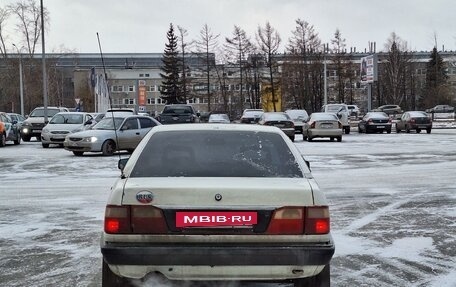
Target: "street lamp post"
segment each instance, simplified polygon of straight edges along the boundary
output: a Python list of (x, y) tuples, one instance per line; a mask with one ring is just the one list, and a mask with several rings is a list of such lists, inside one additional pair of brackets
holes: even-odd
[(21, 111), (21, 115), (24, 116), (24, 102), (23, 87), (23, 83), (22, 60), (22, 54), (21, 52), (15, 44), (12, 45), (17, 49), (19, 56), (19, 64), (20, 88), (20, 99)]

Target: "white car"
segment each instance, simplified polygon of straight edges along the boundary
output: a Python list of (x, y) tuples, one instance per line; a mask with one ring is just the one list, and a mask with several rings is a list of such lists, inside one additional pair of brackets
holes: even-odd
[(148, 275), (161, 274), (170, 280), (209, 281), (216, 280), (293, 281), (295, 286), (329, 286), (330, 276), (329, 265), (335, 249), (331, 234), (328, 203), (323, 192), (319, 188), (300, 152), (281, 130), (275, 127), (239, 124), (179, 124), (157, 126), (149, 132), (125, 164), (126, 159), (119, 159), (119, 167), (123, 171), (112, 188), (106, 207), (101, 243), (101, 251), (103, 255), (102, 286), (123, 286), (147, 279)]
[(81, 112), (61, 112), (54, 115), (46, 126), (42, 129), (41, 136), (41, 142), (43, 148), (48, 148), (50, 144), (57, 144), (63, 147), (64, 140), (67, 135), (72, 133), (82, 131), (90, 128), (95, 122), (92, 117), (89, 113)]
[(302, 109), (290, 109), (285, 111), (293, 121), (295, 129), (295, 133), (301, 133), (302, 135), (303, 129), (304, 125), (305, 127), (305, 122), (308, 120), (309, 116), (306, 110)]
[(327, 104), (322, 107), (321, 112), (328, 113), (332, 113), (336, 114), (340, 121), (342, 125), (342, 129), (344, 130), (345, 134), (349, 134), (350, 132), (350, 112), (347, 105), (345, 104)]
[(229, 124), (230, 122), (229, 116), (226, 114), (211, 114), (208, 119), (208, 122), (211, 123), (224, 123)]
[(338, 118), (336, 114), (332, 113), (312, 113), (304, 128), (303, 133), (303, 139), (309, 141), (309, 142), (316, 138), (328, 138), (332, 141), (336, 138), (338, 142), (342, 142), (342, 125)]

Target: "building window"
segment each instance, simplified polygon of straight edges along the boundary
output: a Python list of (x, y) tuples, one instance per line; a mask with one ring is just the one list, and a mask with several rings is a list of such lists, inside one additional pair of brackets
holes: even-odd
[(149, 85), (151, 86), (147, 86), (146, 89), (148, 92), (153, 92), (157, 91), (157, 87), (154, 85)]
[(147, 103), (148, 105), (152, 105), (155, 104), (155, 98), (147, 98)]
[(139, 77), (144, 77), (144, 74), (139, 74)]
[(120, 85), (114, 85), (116, 86), (112, 86), (111, 89), (112, 92), (122, 92), (124, 91), (124, 87)]
[(125, 105), (135, 105), (135, 99), (125, 98), (123, 102)]
[(131, 92), (135, 92), (135, 86), (134, 85), (130, 85), (129, 87), (128, 85), (128, 91)]
[(145, 77), (150, 77), (150, 74), (147, 73), (146, 72)]
[(163, 104), (163, 102), (162, 98), (156, 98), (157, 105), (158, 104)]

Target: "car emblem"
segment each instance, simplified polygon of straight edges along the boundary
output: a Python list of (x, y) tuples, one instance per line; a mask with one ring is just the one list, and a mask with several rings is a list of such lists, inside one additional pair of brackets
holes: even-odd
[(136, 200), (141, 203), (146, 204), (152, 202), (153, 198), (153, 194), (149, 191), (141, 191), (136, 194)]
[(222, 199), (222, 195), (221, 194), (217, 194), (216, 193), (215, 198), (216, 201), (220, 201)]

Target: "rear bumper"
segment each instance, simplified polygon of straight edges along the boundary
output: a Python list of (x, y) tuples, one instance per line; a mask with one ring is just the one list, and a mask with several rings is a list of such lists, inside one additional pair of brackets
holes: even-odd
[(149, 245), (110, 243), (101, 242), (101, 251), (106, 262), (111, 265), (153, 265), (157, 266), (164, 265), (170, 266), (177, 265), (206, 266), (245, 266), (260, 265), (289, 266), (326, 265), (330, 262), (335, 250), (334, 243), (281, 246), (272, 245), (270, 246), (258, 246), (258, 244), (240, 245), (224, 245), (220, 244), (216, 245), (164, 244)]

